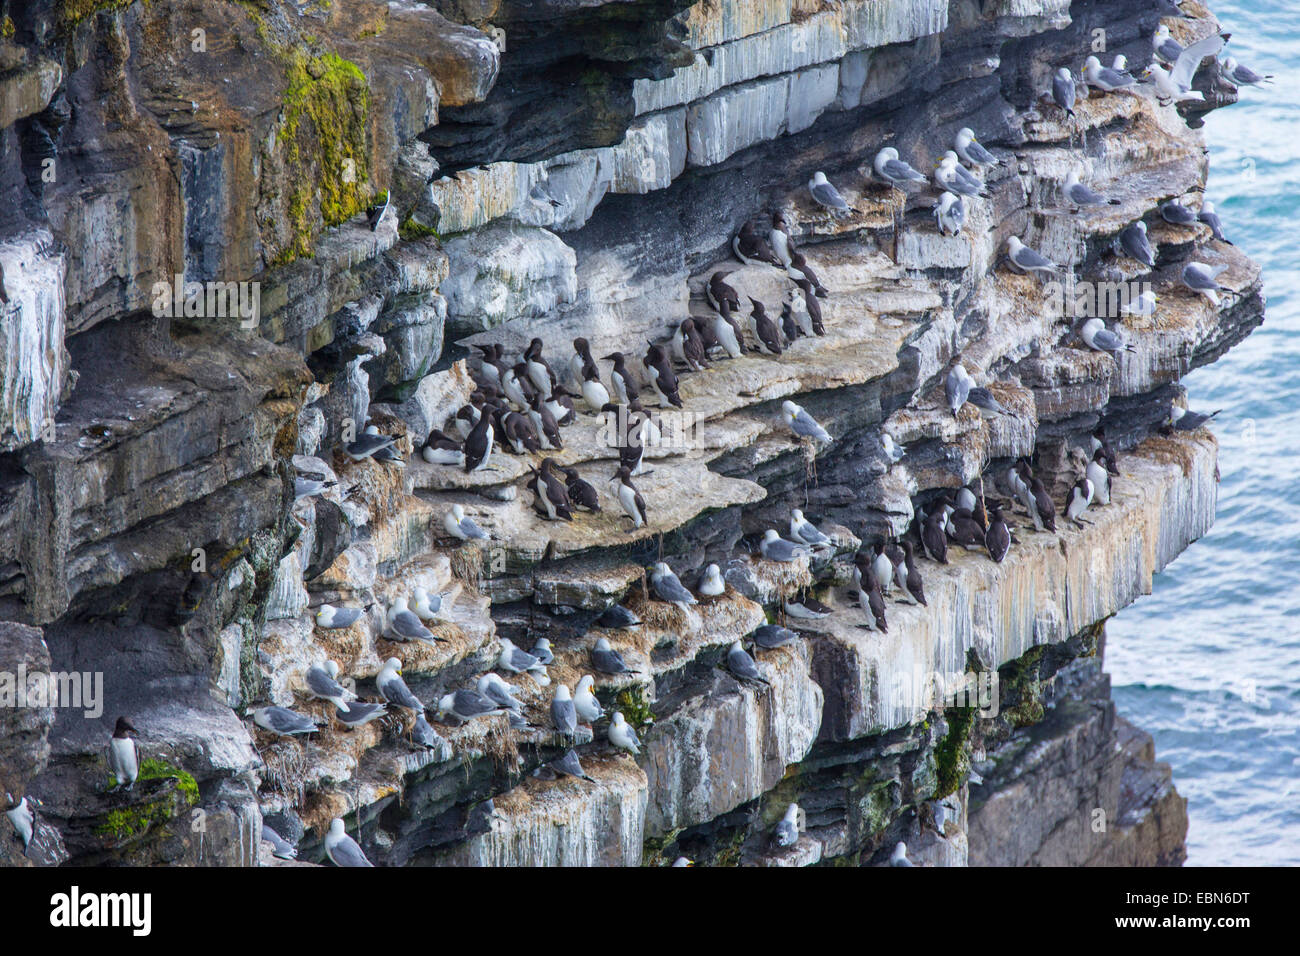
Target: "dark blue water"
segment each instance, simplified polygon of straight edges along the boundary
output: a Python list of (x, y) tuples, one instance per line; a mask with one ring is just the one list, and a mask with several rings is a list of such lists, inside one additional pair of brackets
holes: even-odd
[(1267, 307), (1266, 324), (1219, 362), (1186, 377), (1190, 406), (1199, 410), (1224, 409), (1213, 427), (1220, 441), (1219, 508), (1214, 528), (1155, 580), (1154, 592), (1117, 616), (1108, 627), (1107, 657), (1120, 712), (1154, 735), (1158, 758), (1171, 763), (1178, 790), (1189, 799), (1188, 865), (1300, 864), (1300, 294), (1300, 237), (1293, 224), (1300, 211), (1300, 3), (1295, 0), (1211, 0), (1214, 12), (1232, 38), (1226, 49), (1239, 61), (1277, 78), (1272, 86), (1242, 89), (1239, 103), (1209, 115), (1205, 130), (1212, 157), (1207, 196), (1214, 201), (1228, 237), (1263, 266)]

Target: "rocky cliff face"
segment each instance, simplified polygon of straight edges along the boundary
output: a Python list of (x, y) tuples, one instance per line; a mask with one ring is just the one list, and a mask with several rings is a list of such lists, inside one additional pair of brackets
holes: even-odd
[[(1075, 122), (1041, 99), (1055, 70), (1099, 51), (1145, 65), (1157, 16), (1139, 0), (729, 0), (341, 2), (150, 0), (0, 0), (0, 670), (103, 674), (102, 716), (38, 703), (0, 715), (0, 791), (41, 799), (41, 831), (26, 856), (2, 833), (0, 862), (258, 864), (264, 818), (317, 861), (330, 819), (343, 815), (373, 861), (389, 864), (559, 864), (880, 862), (900, 838), (924, 864), (1179, 863), (1186, 813), (1148, 739), (1116, 716), (1101, 667), (1104, 623), (1214, 520), (1217, 446), (1208, 431), (1160, 433), (1182, 376), (1240, 342), (1264, 317), (1258, 268), (1202, 226), (1168, 226), (1155, 208), (1170, 197), (1196, 204), (1207, 166), (1195, 110), (1158, 105), (1149, 89), (1080, 99)], [(427, 463), (415, 451), (464, 404), (473, 387), (470, 344), (500, 342), (512, 356), (537, 335), (558, 371), (575, 336), (633, 355), (687, 315), (710, 315), (703, 288), (714, 270), (777, 314), (792, 285), (779, 270), (732, 259), (731, 236), (779, 209), (826, 286), (824, 338), (802, 339), (778, 359), (752, 354), (682, 378), (690, 440), (646, 451), (648, 526), (630, 531), (614, 500), (568, 524), (539, 519), (523, 486), (539, 456), (498, 453), (482, 472)], [(641, 676), (597, 678), (596, 693), (636, 725), (645, 746), (636, 760), (597, 741), (580, 748), (590, 781), (534, 775), (562, 741), (496, 717), (437, 728), (441, 740), (419, 749), (400, 717), (347, 730), (305, 692), (306, 668), (331, 658), (365, 698), (384, 659), (397, 655), (416, 694), (431, 701), (493, 666), (503, 637), (528, 646), (540, 635), (553, 641), (550, 688), (517, 678), (531, 723), (546, 727), (551, 687), (577, 684), (596, 638), (607, 636)], [(1051, 536), (1018, 514), (1006, 562), (958, 549), (946, 567), (922, 560), (928, 606), (889, 605), (889, 633), (867, 630), (849, 589), (852, 551), (887, 532), (902, 534), (939, 493), (979, 479), (1001, 497), (1008, 465), (1032, 456), (1061, 509), (1079, 449), (1100, 422), (1120, 453), (1112, 502)], [(1132, 352), (1088, 351), (1052, 290), (997, 261), (1013, 234), (1088, 282), (1147, 281), (1160, 295), (1156, 315), (1123, 318)], [(967, 125), (1001, 158), (959, 237), (937, 234), (925, 189), (908, 200), (870, 180), (870, 159), (886, 144), (926, 170)], [(812, 593), (836, 612), (799, 625), (800, 641), (758, 657), (767, 686), (738, 682), (720, 663), (728, 644), (775, 616), (794, 593)], [(382, 638), (384, 606), (418, 586), (443, 595), (442, 644), (397, 644)], [(799, 506), (836, 542), (833, 558), (778, 566), (757, 555), (763, 529), (784, 527)], [(689, 586), (708, 562), (724, 569), (727, 593), (686, 609), (646, 598), (643, 568), (663, 556)], [(132, 793), (111, 793), (103, 751), (117, 714), (131, 714), (149, 763)], [(585, 415), (553, 456), (604, 490), (619, 457)], [(946, 408), (942, 373), (956, 351), (1008, 411), (990, 418)], [(270, 702), (316, 715), (323, 729), (306, 740), (273, 739), (247, 713)], [(350, 461), (339, 446), (368, 422), (397, 437), (406, 465)], [(836, 439), (818, 450), (792, 440), (778, 413), (794, 396)], [(1179, 286), (1184, 261), (1225, 264), (1221, 307)], [(999, 677), (990, 707), (954, 707), (938, 691), (969, 674)], [(1059, 188), (1076, 165), (1118, 204), (1074, 213)], [(1112, 250), (1120, 228), (1147, 221), (1157, 262), (1151, 271)], [(854, 208), (842, 217), (815, 206), (803, 184), (822, 169)], [(185, 309), (180, 283), (230, 283), (228, 308)], [(485, 546), (448, 538), (442, 519), (457, 502), (491, 535)], [(773, 852), (767, 838), (791, 799), (804, 809), (799, 843)], [(324, 602), (367, 609), (348, 629), (316, 628), (315, 610)], [(594, 618), (620, 600), (645, 621), (632, 631), (601, 630)], [(335, 481), (319, 497), (295, 498), (298, 473)], [(1184, 41), (1214, 29), (1208, 10), (1200, 18), (1173, 25)], [(1202, 71), (1203, 110), (1231, 101)], [(882, 429), (907, 452), (896, 464), (882, 450)], [(372, 230), (364, 212), (387, 195), (388, 209)]]

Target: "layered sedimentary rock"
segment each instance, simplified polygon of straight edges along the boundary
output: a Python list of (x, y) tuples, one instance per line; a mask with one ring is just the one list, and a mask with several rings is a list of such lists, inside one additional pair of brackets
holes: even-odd
[[(102, 715), (66, 707), (27, 709), (0, 745), (0, 791), (42, 799), (42, 846), (5, 862), (264, 864), (263, 819), (317, 862), (330, 820), (341, 815), (377, 864), (630, 865), (673, 861), (773, 866), (881, 862), (900, 838), (921, 864), (1167, 864), (1181, 861), (1185, 810), (1146, 738), (1115, 715), (1101, 667), (1100, 622), (1130, 602), (1214, 519), (1216, 446), (1210, 432), (1161, 433), (1183, 374), (1216, 359), (1263, 320), (1258, 268), (1203, 227), (1168, 226), (1155, 209), (1169, 197), (1193, 204), (1207, 167), (1196, 114), (1157, 104), (1148, 89), (1081, 100), (1073, 122), (1041, 98), (1058, 66), (1078, 66), (1104, 30), (1106, 51), (1145, 64), (1155, 17), (1143, 3), (930, 0), (410, 3), (45, 2), (13, 14), (0, 36), (0, 267), (0, 611), (8, 666), (103, 674)], [(502, 342), (511, 358), (535, 336), (562, 374), (575, 336), (631, 359), (687, 315), (711, 316), (704, 289), (715, 270), (778, 316), (793, 287), (782, 270), (733, 260), (732, 235), (780, 210), (825, 285), (825, 336), (800, 339), (778, 358), (751, 353), (681, 377), (685, 416), (662, 419), (669, 440), (646, 450), (647, 526), (634, 529), (606, 490), (619, 458), (599, 418), (582, 413), (552, 456), (601, 489), (603, 512), (545, 522), (524, 485), (541, 456), (497, 452), (481, 472), (424, 462), (418, 448), (468, 400), (479, 365), (467, 346)], [(888, 604), (889, 633), (870, 630), (850, 588), (851, 553), (886, 533), (904, 534), (941, 491), (981, 480), (988, 497), (1007, 497), (1006, 467), (1031, 457), (1060, 507), (1099, 422), (1120, 454), (1111, 502), (1049, 535), (1014, 513), (1015, 543), (1003, 564), (955, 547), (946, 567), (922, 559), (928, 605)], [(385, 659), (396, 655), (415, 694), (430, 703), (494, 666), (504, 637), (527, 648), (541, 635), (553, 642), (550, 685), (515, 676), (530, 729), (512, 730), (504, 716), (434, 723), (438, 739), (416, 747), (409, 712), (348, 731), (305, 688), (306, 669), (327, 659), (367, 699)], [(926, 171), (966, 125), (1000, 158), (959, 237), (936, 233), (928, 188), (905, 197), (870, 179), (870, 158), (886, 144)], [(545, 728), (554, 685), (576, 686), (604, 636), (638, 674), (596, 677), (596, 694), (640, 733), (637, 757), (606, 745), (604, 722), (577, 739), (588, 780), (557, 778), (543, 767), (569, 744)], [(1114, 357), (1084, 347), (1072, 308), (1100, 283), (1134, 282), (1160, 292), (1157, 314), (1122, 318), (1131, 350)], [(761, 532), (786, 527), (797, 506), (834, 539), (833, 553), (780, 566), (759, 556)], [(444, 599), (435, 645), (387, 641), (382, 611), (420, 586)], [(706, 563), (719, 564), (727, 593), (684, 608), (650, 598), (643, 569), (661, 557), (692, 587)], [(798, 627), (797, 643), (756, 655), (765, 684), (737, 680), (722, 663), (728, 646), (771, 618)], [(132, 792), (112, 792), (103, 750), (116, 715), (131, 714), (149, 763)], [(942, 375), (956, 352), (1007, 413), (948, 410)], [(1008, 271), (999, 255), (1012, 234), (1066, 267), (1057, 288)], [(252, 724), (250, 710), (272, 703), (312, 715), (322, 729), (305, 739), (278, 739)], [(350, 460), (340, 449), (368, 423), (395, 437), (402, 464)], [(783, 399), (797, 399), (835, 438), (823, 449), (795, 441), (779, 417)], [(1218, 307), (1177, 284), (1184, 261), (1227, 265)], [(1157, 262), (1150, 271), (1113, 249), (1120, 228), (1147, 221)], [(1071, 168), (1117, 203), (1076, 213), (1059, 193)], [(854, 208), (839, 217), (814, 204), (803, 184), (824, 170)], [(490, 534), (487, 543), (459, 543), (442, 529), (454, 503)], [(816, 622), (782, 618), (784, 601), (809, 592), (835, 610)], [(792, 800), (802, 807), (799, 842), (773, 849), (769, 834)], [(947, 688), (996, 673), (992, 699), (955, 707)], [(645, 622), (627, 632), (599, 628), (597, 615), (618, 600)], [(316, 626), (322, 603), (364, 609), (347, 629)], [(327, 482), (320, 495), (296, 497), (296, 475)], [(1186, 41), (1214, 27), (1209, 16), (1174, 29)], [(1231, 101), (1202, 72), (1208, 108)], [(895, 464), (883, 450), (884, 432), (907, 453)]]

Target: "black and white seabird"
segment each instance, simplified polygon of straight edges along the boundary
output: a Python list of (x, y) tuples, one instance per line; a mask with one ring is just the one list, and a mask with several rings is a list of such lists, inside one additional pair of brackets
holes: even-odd
[(319, 729), (315, 721), (310, 717), (287, 708), (276, 706), (265, 706), (253, 712), (254, 721), (258, 726), (280, 736), (291, 736), (315, 732)]
[(366, 212), (367, 221), (370, 231), (375, 232), (384, 216), (387, 212), (391, 202), (391, 190), (386, 191), (382, 205), (376, 204), (368, 208)]
[(553, 389), (546, 402), (548, 408), (561, 426), (572, 424), (576, 419), (576, 411), (572, 399), (576, 396), (561, 385), (557, 385)]
[(740, 307), (740, 297), (736, 290), (725, 281), (724, 272), (714, 272), (711, 277), (706, 288), (706, 296), (711, 306), (717, 311), (722, 311), (723, 303), (733, 312), (738, 311)]
[(109, 743), (108, 754), (108, 765), (115, 778), (115, 789), (131, 790), (138, 776), (139, 770), (139, 757), (137, 744), (133, 738), (137, 736), (137, 730), (126, 716), (119, 716)]
[(769, 243), (761, 236), (750, 221), (745, 221), (733, 239), (732, 248), (738, 259), (745, 264), (768, 264), (783, 268), (783, 264), (772, 249)]
[(624, 464), (615, 474), (611, 480), (611, 484), (614, 488), (614, 492), (624, 511), (633, 522), (633, 529), (644, 527), (648, 521), (647, 509), (644, 497), (631, 481), (631, 469)]
[(1110, 493), (1111, 477), (1104, 461), (1104, 454), (1100, 449), (1096, 449), (1087, 464), (1085, 471), (1086, 476), (1092, 483), (1094, 491), (1094, 502), (1099, 505), (1108, 505), (1110, 501)]
[(991, 513), (988, 527), (984, 536), (984, 543), (990, 555), (996, 563), (1002, 563), (1009, 550), (1011, 541), (1009, 528), (1002, 514), (1002, 506), (1000, 502), (994, 501), (989, 506)]
[(603, 406), (609, 402), (609, 393), (600, 378), (599, 371), (593, 362), (584, 364), (581, 370), (581, 394), (590, 411), (599, 414)]
[(528, 484), (536, 493), (539, 512), (549, 520), (572, 520), (571, 505), (566, 485), (554, 471), (554, 461), (550, 458), (543, 458), (537, 476)]
[(726, 656), (727, 668), (733, 675), (743, 680), (750, 681), (766, 685), (770, 683), (763, 677), (754, 660), (744, 649), (741, 640), (736, 640), (731, 645)]
[(927, 604), (924, 594), (923, 582), (915, 563), (912, 544), (906, 540), (901, 543), (903, 554), (903, 563), (899, 565), (903, 579), (902, 583), (915, 602), (923, 606)]
[(495, 386), (500, 386), (503, 377), (508, 368), (503, 358), (503, 346), (499, 343), (488, 343), (475, 346), (481, 353), (479, 372), (483, 379)]
[(1120, 474), (1116, 455), (1107, 437), (1104, 425), (1098, 424), (1091, 434), (1089, 443), (1091, 451), (1096, 452), (1101, 451), (1101, 459), (1110, 475), (1115, 476)]
[(684, 606), (698, 604), (697, 599), (684, 587), (679, 579), (666, 562), (660, 561), (653, 565), (648, 576), (648, 581), (651, 590), (659, 600)]
[(1149, 241), (1145, 222), (1140, 220), (1131, 224), (1121, 231), (1118, 238), (1119, 245), (1123, 252), (1131, 258), (1151, 268), (1155, 267), (1155, 256)]
[(1058, 69), (1053, 78), (1051, 93), (1054, 103), (1071, 117), (1075, 117), (1074, 107), (1076, 100), (1076, 88), (1074, 79), (1068, 68), (1063, 67)]
[(823, 172), (817, 170), (807, 185), (811, 195), (816, 203), (829, 209), (836, 214), (850, 211), (851, 208), (841, 195), (834, 185), (829, 182)]
[(591, 658), (594, 669), (601, 673), (615, 675), (632, 674), (636, 673), (626, 663), (620, 653), (612, 648), (607, 638), (601, 637), (596, 642), (591, 652)]
[(480, 412), (478, 421), (471, 430), (465, 441), (463, 449), (465, 472), (479, 471), (487, 465), (494, 445), (495, 431), (486, 405)]
[(945, 513), (937, 508), (925, 518), (920, 527), (920, 534), (923, 550), (930, 559), (942, 564), (947, 564), (947, 541), (944, 527), (946, 522)]
[(809, 264), (805, 255), (797, 249), (792, 249), (790, 266), (803, 275), (811, 285), (814, 295), (819, 298), (824, 298), (828, 296), (828, 291), (821, 282)]
[(782, 355), (781, 334), (775, 322), (767, 314), (762, 302), (751, 297), (752, 310), (751, 315), (757, 337), (764, 352), (771, 355)]
[(827, 617), (832, 613), (832, 609), (806, 594), (804, 597), (787, 600), (783, 606), (785, 613), (790, 617), (798, 619), (813, 620)]
[(431, 430), (421, 451), (421, 456), (427, 463), (459, 466), (464, 464), (464, 454), (462, 442), (447, 435), (437, 428)]
[(570, 467), (565, 467), (560, 469), (565, 476), (565, 482), (571, 503), (575, 506), (580, 507), (592, 512), (600, 512), (601, 508), (596, 488), (582, 478), (576, 468)]
[(788, 268), (792, 263), (793, 245), (789, 235), (788, 225), (783, 213), (779, 210), (773, 214), (772, 227), (768, 235), (769, 243), (780, 262)]
[(1054, 533), (1056, 529), (1055, 519), (1056, 515), (1054, 503), (1042, 482), (1037, 476), (1032, 476), (1029, 482), (1032, 506), (1029, 513), (1034, 522), (1037, 530), (1041, 531), (1045, 529)]
[(662, 346), (648, 342), (649, 347), (642, 361), (652, 387), (658, 399), (660, 408), (674, 406), (680, 408), (685, 406), (678, 392), (678, 381), (668, 353)]
[(524, 352), (523, 357), (528, 377), (540, 394), (544, 396), (549, 394), (558, 381), (553, 371), (542, 356), (544, 344), (541, 338), (534, 337)]
[(814, 287), (808, 278), (795, 279), (796, 286), (803, 292), (805, 309), (813, 334), (820, 336), (825, 335), (825, 331), (820, 304), (817, 299)]
[(864, 613), (869, 614), (874, 622), (877, 630), (887, 632), (888, 628), (885, 603), (880, 585), (871, 561), (864, 561), (860, 568), (860, 574), (857, 597)]
[(631, 396), (635, 396), (639, 390), (635, 381), (627, 369), (625, 357), (621, 351), (615, 351), (603, 358), (614, 363), (610, 376), (610, 383), (613, 390), (613, 397), (621, 404), (629, 404)]
[(590, 345), (586, 337), (577, 337), (572, 341), (575, 353), (569, 360), (569, 371), (574, 383), (580, 385), (584, 380), (583, 369), (589, 365), (595, 369), (595, 364), (591, 354)]
[(967, 549), (978, 549), (984, 545), (986, 529), (973, 515), (970, 510), (963, 508), (957, 508), (949, 516), (947, 524), (947, 531), (950, 541)]
[(506, 398), (518, 408), (524, 408), (528, 406), (530, 397), (536, 390), (529, 376), (527, 364), (520, 362), (504, 371), (501, 381), (501, 388)]
[(540, 393), (535, 393), (531, 398), (528, 411), (528, 416), (531, 421), (544, 449), (551, 450), (563, 450), (563, 442), (558, 422), (543, 399)]
[(1071, 488), (1067, 502), (1066, 513), (1067, 518), (1079, 526), (1087, 522), (1082, 522), (1082, 516), (1093, 501), (1094, 487), (1091, 481), (1085, 474), (1081, 476)]
[(745, 350), (745, 340), (743, 332), (738, 322), (734, 317), (732, 308), (727, 301), (723, 300), (720, 304), (719, 312), (713, 319), (711, 325), (712, 330), (720, 345), (730, 358), (739, 358)]
[(791, 298), (787, 298), (782, 304), (781, 327), (785, 340), (785, 344), (787, 348), (795, 342), (798, 338), (807, 334), (795, 318)]

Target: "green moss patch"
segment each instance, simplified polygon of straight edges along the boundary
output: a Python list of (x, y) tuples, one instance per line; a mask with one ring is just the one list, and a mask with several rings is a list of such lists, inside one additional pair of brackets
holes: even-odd
[(969, 737), (976, 715), (975, 707), (948, 709), (945, 714), (949, 727), (948, 733), (934, 750), (937, 783), (933, 799), (940, 799), (954, 793), (969, 770)]

